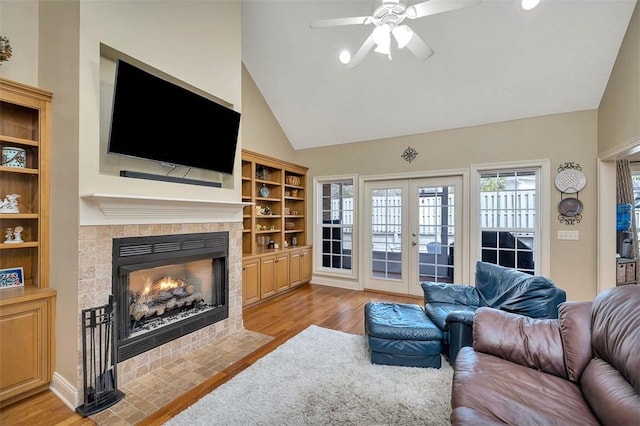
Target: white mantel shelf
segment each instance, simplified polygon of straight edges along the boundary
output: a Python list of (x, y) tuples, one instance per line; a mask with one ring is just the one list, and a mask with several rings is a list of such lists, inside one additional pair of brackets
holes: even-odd
[(228, 201), (202, 200), (125, 195), (102, 193), (81, 195), (81, 198), (94, 204), (106, 219), (146, 219), (150, 218), (159, 219), (205, 219), (215, 222), (223, 221), (228, 222), (242, 222), (242, 208), (253, 203)]

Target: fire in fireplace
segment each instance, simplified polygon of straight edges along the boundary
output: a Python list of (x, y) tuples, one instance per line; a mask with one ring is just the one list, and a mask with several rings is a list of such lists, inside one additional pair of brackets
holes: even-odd
[(228, 233), (224, 232), (204, 233), (113, 239), (113, 290), (116, 300), (118, 324), (118, 361), (122, 361), (228, 317), (227, 257), (228, 253)]

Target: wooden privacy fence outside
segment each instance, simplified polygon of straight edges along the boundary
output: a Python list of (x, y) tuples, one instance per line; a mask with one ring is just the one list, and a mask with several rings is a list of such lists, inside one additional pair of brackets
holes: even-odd
[[(536, 224), (536, 197), (535, 190), (517, 191), (484, 192), (480, 194), (480, 228), (485, 229), (534, 229)], [(441, 197), (419, 197), (419, 234), (424, 235), (432, 235), (439, 234), (441, 226), (445, 224), (449, 227), (448, 231), (449, 235), (454, 235), (455, 217), (454, 194), (449, 194), (446, 204), (442, 204)], [(400, 195), (390, 197), (373, 197), (371, 201), (372, 217), (372, 233), (400, 234), (402, 221), (402, 201)], [(332, 206), (331, 219), (334, 224), (353, 225), (354, 202), (352, 198), (344, 198), (342, 202), (342, 211), (340, 207), (340, 200), (336, 199), (332, 200)], [(446, 213), (446, 220), (441, 216)]]

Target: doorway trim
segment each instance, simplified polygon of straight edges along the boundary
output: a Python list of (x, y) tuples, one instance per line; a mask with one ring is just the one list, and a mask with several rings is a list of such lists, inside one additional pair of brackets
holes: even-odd
[(616, 192), (610, 189), (616, 187), (616, 160), (621, 159), (640, 152), (640, 136), (636, 136), (624, 143), (597, 156), (597, 203), (598, 209), (597, 234), (597, 271), (596, 294), (616, 286), (616, 268), (615, 263), (616, 251), (616, 234), (612, 231), (616, 218)]
[[(358, 223), (363, 224), (366, 222), (366, 215), (371, 213), (365, 210), (367, 201), (364, 189), (366, 182), (412, 179), (431, 178), (450, 177), (454, 176), (462, 178), (462, 186), (461, 202), (462, 210), (462, 221), (459, 232), (465, 233), (469, 228), (469, 203), (470, 199), (469, 176), (469, 169), (460, 168), (458, 169), (450, 169), (430, 171), (426, 171), (377, 175), (367, 175), (359, 177), (358, 188)], [(468, 238), (463, 238), (461, 246), (461, 275), (459, 279), (459, 283), (469, 283), (471, 272), (468, 266), (470, 264), (469, 257), (469, 243)], [(366, 261), (365, 250), (358, 250), (358, 268), (360, 272), (365, 271), (368, 266)], [(365, 274), (359, 274), (358, 287), (361, 291), (365, 289), (363, 278)], [(363, 244), (362, 238), (363, 233), (360, 233), (358, 244)]]

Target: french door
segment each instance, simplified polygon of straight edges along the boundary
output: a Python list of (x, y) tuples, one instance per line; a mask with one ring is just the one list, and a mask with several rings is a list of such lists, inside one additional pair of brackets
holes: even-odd
[(370, 181), (365, 183), (366, 210), (365, 231), (366, 229), (364, 263), (366, 267), (364, 288), (394, 293), (413, 295), (423, 295), (419, 282), (428, 281), (451, 283), (460, 275), (461, 255), (460, 251), (454, 249), (461, 246), (459, 241), (462, 221), (462, 178), (457, 176), (448, 177)]

